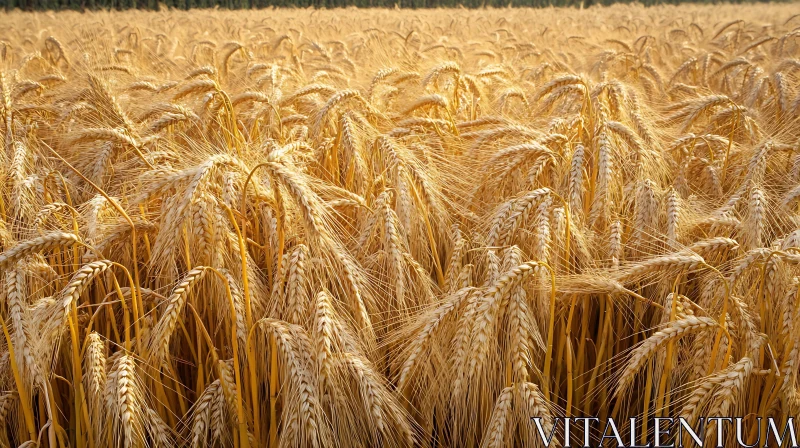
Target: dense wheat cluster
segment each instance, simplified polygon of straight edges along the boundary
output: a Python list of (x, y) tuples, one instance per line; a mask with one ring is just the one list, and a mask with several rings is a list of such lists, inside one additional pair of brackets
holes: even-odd
[(0, 345), (0, 446), (55, 447), (411, 447), (497, 447), (542, 445), (530, 417), (541, 417), (547, 430), (558, 416), (659, 417), (744, 416), (751, 441), (767, 416), (782, 422), (800, 410), (800, 186), (800, 19), (792, 5), (751, 6), (616, 7), (584, 10), (307, 11), (7, 14), (0, 25), (0, 82), (3, 150), (0, 154), (0, 307), (4, 333)]

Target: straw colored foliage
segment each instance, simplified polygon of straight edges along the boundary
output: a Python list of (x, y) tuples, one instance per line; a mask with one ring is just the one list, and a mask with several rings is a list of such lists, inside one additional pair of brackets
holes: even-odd
[(87, 447), (419, 447), (540, 446), (533, 416), (548, 429), (558, 416), (632, 417), (742, 415), (752, 430), (760, 417), (784, 418), (800, 411), (800, 293), (800, 120), (800, 19), (790, 5), (613, 7), (584, 10), (313, 10), (6, 13), (0, 23), (0, 314), (0, 446)]

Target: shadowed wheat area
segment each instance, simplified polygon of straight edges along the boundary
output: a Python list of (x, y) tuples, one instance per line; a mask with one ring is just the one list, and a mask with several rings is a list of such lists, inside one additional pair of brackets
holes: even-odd
[(543, 446), (532, 417), (540, 417), (548, 434), (557, 416), (641, 418), (643, 437), (653, 430), (644, 417), (744, 416), (749, 441), (756, 437), (761, 416), (783, 423), (800, 408), (797, 380), (800, 354), (800, 146), (800, 18), (797, 4), (524, 10), (312, 10), (10, 13), (0, 15), (0, 121), (4, 150), (0, 151), (0, 323), (0, 447), (484, 447)]

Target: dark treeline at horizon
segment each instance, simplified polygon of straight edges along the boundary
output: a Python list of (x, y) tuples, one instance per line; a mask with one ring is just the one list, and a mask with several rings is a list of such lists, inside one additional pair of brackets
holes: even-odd
[[(245, 9), (276, 7), (302, 7), (331, 8), (352, 6), (361, 7), (389, 7), (418, 8), (457, 7), (475, 8), (486, 7), (558, 7), (562, 6), (573, 7), (586, 7), (594, 5), (608, 5), (614, 3), (634, 3), (630, 1), (603, 0), (0, 0), (0, 7), (9, 10), (18, 9), (30, 11), (37, 10), (91, 10), (112, 9), (116, 10), (131, 9), (156, 10), (163, 8), (185, 9), (202, 8)], [(693, 3), (719, 3), (714, 0), (640, 0), (636, 2), (648, 6), (664, 4)], [(770, 0), (728, 0), (724, 3), (768, 3)]]

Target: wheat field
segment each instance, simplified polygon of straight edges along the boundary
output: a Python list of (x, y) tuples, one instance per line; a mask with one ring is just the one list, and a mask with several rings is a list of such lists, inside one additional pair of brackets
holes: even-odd
[[(0, 15), (0, 84), (4, 151), (0, 151), (0, 323), (0, 447), (500, 447), (544, 445), (530, 417), (540, 417), (549, 431), (559, 417), (642, 418), (641, 441), (654, 431), (646, 417), (742, 416), (751, 442), (771, 417), (783, 425), (800, 410), (800, 208), (800, 10), (792, 3), (751, 6), (617, 6), (585, 9), (391, 10), (312, 10), (8, 13)], [(719, 443), (732, 447), (732, 433)]]

